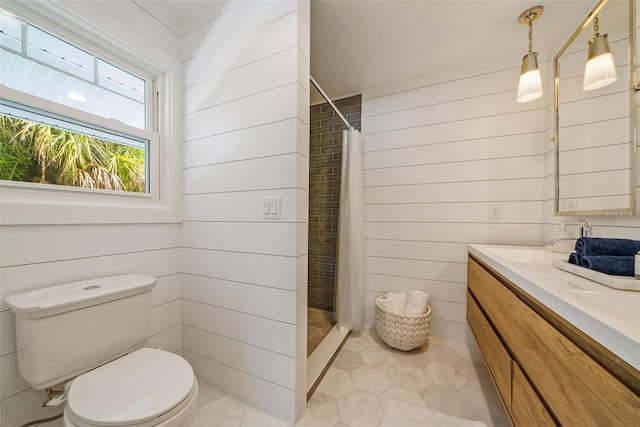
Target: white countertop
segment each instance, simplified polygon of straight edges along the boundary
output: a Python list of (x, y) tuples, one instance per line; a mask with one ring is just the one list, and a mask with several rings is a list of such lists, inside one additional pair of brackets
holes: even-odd
[(520, 287), (524, 291), (546, 306), (635, 368), (640, 370), (640, 292), (614, 289), (558, 269), (551, 266), (554, 259), (568, 259), (568, 253), (554, 253), (543, 247), (469, 244), (469, 252)]

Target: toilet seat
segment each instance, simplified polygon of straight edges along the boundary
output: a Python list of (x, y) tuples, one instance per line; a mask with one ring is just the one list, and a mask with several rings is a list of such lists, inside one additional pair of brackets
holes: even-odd
[(162, 424), (177, 416), (188, 415), (189, 409), (195, 408), (198, 387), (191, 367), (188, 362), (177, 355), (162, 350), (143, 348), (77, 377), (69, 387), (67, 406), (65, 410), (65, 420), (76, 426), (153, 426)]

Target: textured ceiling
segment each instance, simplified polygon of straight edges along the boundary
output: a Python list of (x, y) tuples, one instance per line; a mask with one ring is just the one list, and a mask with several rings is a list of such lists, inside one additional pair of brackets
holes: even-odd
[[(596, 0), (311, 0), (311, 74), (332, 99), (360, 93), (365, 90), (422, 76), (426, 76), (511, 58), (516, 67), (528, 48), (527, 27), (517, 22), (519, 15), (528, 8), (539, 4), (545, 6), (544, 14), (534, 23), (534, 49), (540, 52), (541, 60), (553, 55), (547, 51), (558, 43), (558, 37), (577, 24)], [(132, 0), (178, 34), (184, 34), (203, 14), (239, 0), (220, 1), (162, 0)], [(320, 99), (316, 91), (311, 91), (312, 104)]]
[(550, 55), (547, 51), (570, 26), (575, 26), (593, 2), (576, 0), (529, 1), (515, 0), (489, 1), (430, 0), (342, 1), (311, 0), (311, 73), (327, 94), (333, 98), (359, 93), (367, 89), (411, 79), (512, 58), (516, 67), (528, 48), (528, 27), (517, 22), (519, 15), (528, 8), (540, 4), (545, 8), (543, 15), (534, 22), (534, 49), (539, 51), (542, 59)]

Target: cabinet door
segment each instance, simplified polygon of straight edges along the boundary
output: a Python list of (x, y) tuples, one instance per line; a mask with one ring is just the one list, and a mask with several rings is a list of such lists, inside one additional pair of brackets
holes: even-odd
[(472, 330), (484, 357), (494, 382), (497, 388), (505, 406), (509, 410), (511, 403), (511, 359), (501, 342), (484, 316), (473, 297), (468, 292), (467, 297), (467, 314), (468, 322)]
[(512, 363), (512, 387), (511, 416), (516, 426), (535, 426), (540, 427), (553, 426), (557, 425), (521, 370), (515, 362)]

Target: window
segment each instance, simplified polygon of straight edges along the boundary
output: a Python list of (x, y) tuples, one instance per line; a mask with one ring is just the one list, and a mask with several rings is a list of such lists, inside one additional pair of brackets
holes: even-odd
[(148, 192), (146, 166), (149, 141), (76, 122), (70, 119), (8, 101), (0, 98), (0, 179), (14, 181), (55, 184), (97, 189), (102, 189), (143, 193)]
[(157, 141), (158, 137), (154, 131), (153, 79), (141, 75), (61, 38), (4, 10), (0, 10), (0, 84), (4, 85), (0, 108), (0, 180), (48, 184), (137, 193), (150, 193), (152, 183), (150, 178), (152, 141)]

